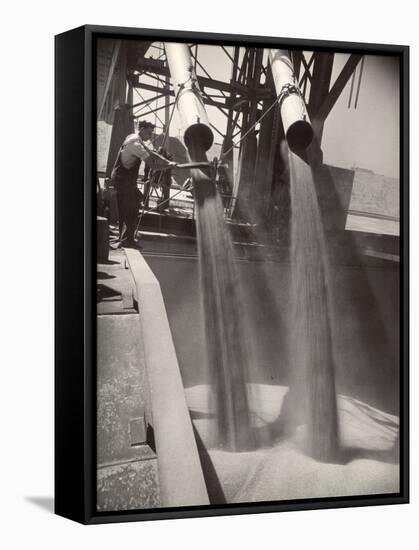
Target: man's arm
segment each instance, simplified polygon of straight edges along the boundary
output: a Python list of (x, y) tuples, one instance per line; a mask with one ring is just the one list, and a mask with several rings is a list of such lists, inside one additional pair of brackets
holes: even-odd
[(177, 164), (166, 159), (154, 151), (148, 150), (148, 157), (144, 160), (149, 165), (151, 169), (156, 170), (166, 170), (175, 167)]
[(151, 169), (156, 170), (166, 170), (175, 167), (176, 163), (170, 161), (143, 143), (142, 144), (148, 156), (143, 160), (149, 165)]
[(156, 170), (164, 170), (175, 167), (176, 163), (171, 162), (166, 159), (151, 148), (146, 145), (143, 141), (137, 138), (135, 141), (128, 144), (126, 146), (127, 151), (131, 154), (135, 156), (145, 162), (151, 169)]

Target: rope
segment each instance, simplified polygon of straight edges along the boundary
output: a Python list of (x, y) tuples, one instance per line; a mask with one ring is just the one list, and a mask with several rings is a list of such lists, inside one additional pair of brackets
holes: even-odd
[[(298, 87), (295, 84), (287, 83), (282, 86), (280, 93), (276, 99), (270, 106), (261, 116), (245, 133), (241, 138), (226, 151), (221, 155), (220, 159), (224, 158), (248, 136), (262, 120), (277, 104), (281, 107), (283, 102), (289, 95), (294, 94), (299, 95), (302, 99), (304, 106), (305, 104), (304, 99)], [(302, 118), (305, 119), (305, 110), (303, 106), (302, 114)]]
[(241, 138), (226, 151), (221, 155), (220, 159), (224, 158), (247, 137), (268, 113), (275, 107), (277, 103), (279, 103), (281, 96), (278, 96), (278, 97), (271, 105), (261, 116), (245, 133)]

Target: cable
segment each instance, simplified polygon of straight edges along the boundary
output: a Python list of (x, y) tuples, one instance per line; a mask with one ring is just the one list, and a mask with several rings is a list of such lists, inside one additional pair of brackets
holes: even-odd
[(355, 100), (354, 109), (357, 109), (360, 91), (361, 83), (365, 58), (365, 56), (363, 56), (361, 62), (360, 70), (359, 72), (358, 83)]
[(236, 147), (247, 137), (250, 132), (254, 130), (254, 129), (261, 121), (276, 105), (278, 103), (282, 102), (282, 100), (281, 93), (278, 97), (265, 112), (261, 116), (245, 133), (241, 138), (226, 151), (221, 155), (220, 159), (225, 157)]
[[(296, 94), (301, 97), (303, 106), (305, 105), (304, 97), (296, 84), (287, 83), (282, 86), (280, 93), (277, 98), (261, 116), (245, 133), (242, 137), (225, 152), (221, 155), (220, 160), (227, 155), (245, 139), (271, 110), (278, 104), (280, 109), (283, 102), (290, 94)], [(305, 119), (305, 107), (303, 107), (302, 114), (302, 118)]]

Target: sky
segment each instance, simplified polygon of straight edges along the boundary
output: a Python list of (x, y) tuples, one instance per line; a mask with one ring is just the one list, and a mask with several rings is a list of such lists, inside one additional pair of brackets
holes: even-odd
[[(349, 110), (350, 81), (326, 121), (323, 138), (324, 159), (326, 163), (347, 168), (355, 167), (372, 170), (376, 173), (395, 178), (399, 178), (399, 74), (398, 59), (394, 57), (374, 56), (366, 56), (363, 70), (358, 105), (354, 110), (354, 98), (352, 98), (352, 106)], [(338, 75), (348, 56), (343, 54), (336, 54), (335, 58), (332, 82)], [(360, 71), (358, 64), (354, 89), (356, 88)]]

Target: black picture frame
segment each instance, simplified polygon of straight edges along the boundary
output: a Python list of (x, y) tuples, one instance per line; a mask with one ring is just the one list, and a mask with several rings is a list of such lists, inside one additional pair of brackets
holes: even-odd
[[(55, 39), (55, 153), (56, 157), (55, 176), (55, 378), (55, 513), (85, 524), (272, 512), (409, 503), (409, 167), (409, 46), (203, 33), (167, 30), (126, 28), (86, 25), (59, 35)], [(96, 410), (95, 355), (95, 220), (95, 67), (93, 55), (95, 40), (100, 37), (167, 40), (182, 42), (192, 41), (208, 44), (278, 46), (324, 51), (345, 52), (398, 56), (400, 60), (400, 221), (400, 267), (401, 273), (400, 296), (401, 309), (400, 320), (401, 364), (400, 379), (400, 494), (295, 500), (291, 501), (185, 507), (99, 513), (95, 509), (96, 478), (95, 473)]]

